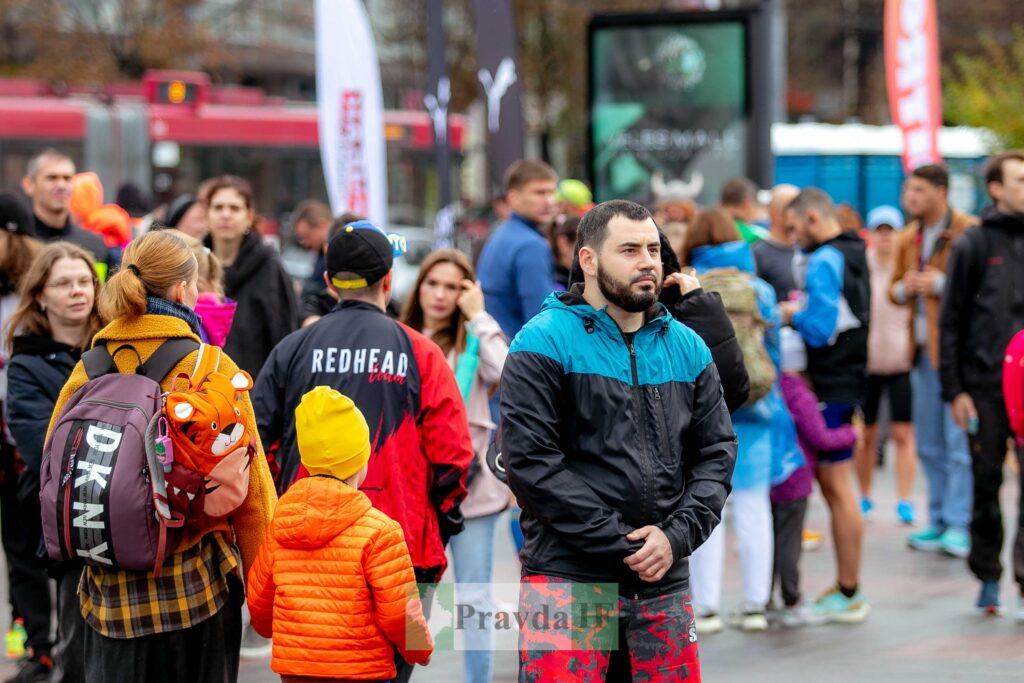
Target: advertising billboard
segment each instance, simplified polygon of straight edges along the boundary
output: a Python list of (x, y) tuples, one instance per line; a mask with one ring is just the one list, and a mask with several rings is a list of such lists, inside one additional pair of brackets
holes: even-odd
[(701, 204), (713, 204), (723, 180), (733, 176), (752, 175), (752, 103), (750, 81), (751, 13), (721, 12), (663, 15), (594, 17), (589, 28), (589, 154), (591, 179), (596, 201), (622, 197), (650, 205), (658, 196), (688, 194)]

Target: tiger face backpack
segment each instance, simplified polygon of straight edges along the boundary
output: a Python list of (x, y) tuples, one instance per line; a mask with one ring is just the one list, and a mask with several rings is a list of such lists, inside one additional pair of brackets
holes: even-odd
[(172, 508), (187, 511), (186, 518), (201, 516), (217, 518), (227, 517), (242, 505), (248, 492), (249, 472), (254, 450), (254, 440), (243, 421), (242, 410), (245, 392), (253, 386), (252, 378), (241, 369), (229, 376), (219, 371), (220, 348), (206, 345), (204, 355), (190, 379), (187, 389), (167, 393), (164, 413), (165, 425), (158, 425), (155, 437), (171, 454), (164, 456), (168, 495)]

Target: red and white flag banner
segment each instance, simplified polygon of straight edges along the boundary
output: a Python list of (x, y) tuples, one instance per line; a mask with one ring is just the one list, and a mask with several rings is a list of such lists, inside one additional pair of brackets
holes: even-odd
[(904, 143), (903, 168), (908, 172), (923, 164), (941, 162), (938, 146), (937, 135), (941, 122), (941, 94), (937, 12), (935, 0), (886, 0), (884, 30), (886, 80), (892, 120), (901, 128)]
[(387, 224), (387, 186), (382, 94), (377, 54), (370, 26), (362, 0), (315, 0), (316, 53), (316, 74), (321, 158), (331, 208), (335, 215), (347, 212), (366, 217), (382, 226)]

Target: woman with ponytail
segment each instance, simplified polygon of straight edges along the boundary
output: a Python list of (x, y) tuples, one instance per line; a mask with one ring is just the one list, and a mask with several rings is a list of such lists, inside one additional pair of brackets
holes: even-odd
[[(237, 677), (244, 589), (242, 583), (271, 519), (276, 496), (247, 394), (239, 415), (256, 448), (249, 471), (248, 495), (240, 508), (229, 518), (190, 519), (183, 530), (181, 542), (162, 566), (158, 576), (150, 572), (111, 570), (89, 565), (84, 570), (79, 588), (82, 613), (88, 625), (84, 638), (85, 680), (91, 682), (126, 680), (185, 683), (235, 681)], [(93, 347), (105, 345), (120, 373), (132, 373), (168, 339), (184, 338), (199, 343), (200, 321), (194, 310), (198, 296), (198, 263), (191, 249), (170, 230), (147, 233), (126, 248), (121, 269), (108, 282), (100, 293), (99, 310), (109, 324), (95, 335)], [(60, 394), (53, 414), (58, 417), (68, 399), (89, 380), (80, 361)], [(199, 360), (199, 350), (185, 356), (160, 384), (166, 392), (180, 374), (191, 376)], [(232, 376), (239, 368), (227, 354), (221, 354), (219, 372)]]

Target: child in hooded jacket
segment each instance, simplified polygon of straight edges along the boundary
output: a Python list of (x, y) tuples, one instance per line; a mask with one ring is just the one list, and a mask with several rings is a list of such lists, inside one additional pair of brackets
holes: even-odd
[[(819, 401), (802, 373), (806, 371), (806, 350), (803, 340), (795, 330), (786, 326), (780, 333), (782, 374), (780, 384), (783, 399), (796, 427), (799, 445), (805, 456), (805, 464), (796, 470), (784, 481), (771, 489), (771, 496), (775, 542), (775, 574), (780, 584), (784, 607), (781, 620), (784, 625), (795, 626), (821, 624), (827, 617), (815, 606), (809, 609), (802, 605), (799, 587), (799, 564), (802, 547), (802, 534), (808, 499), (811, 493), (817, 452), (853, 447), (859, 437), (850, 424), (829, 429), (819, 407)], [(864, 615), (868, 604), (863, 603)]]
[(349, 398), (323, 385), (305, 394), (296, 411), (296, 434), (301, 461), (311, 475), (296, 482), (280, 499), (273, 520), (248, 577), (248, 604), (254, 630), (273, 641), (272, 668), (285, 683), (316, 679), (336, 681), (385, 681), (395, 677), (394, 647), (412, 664), (427, 664), (434, 646), (418, 598), (410, 556), (399, 524), (374, 507), (358, 487), (365, 478), (370, 451), (369, 430), (364, 417)]

